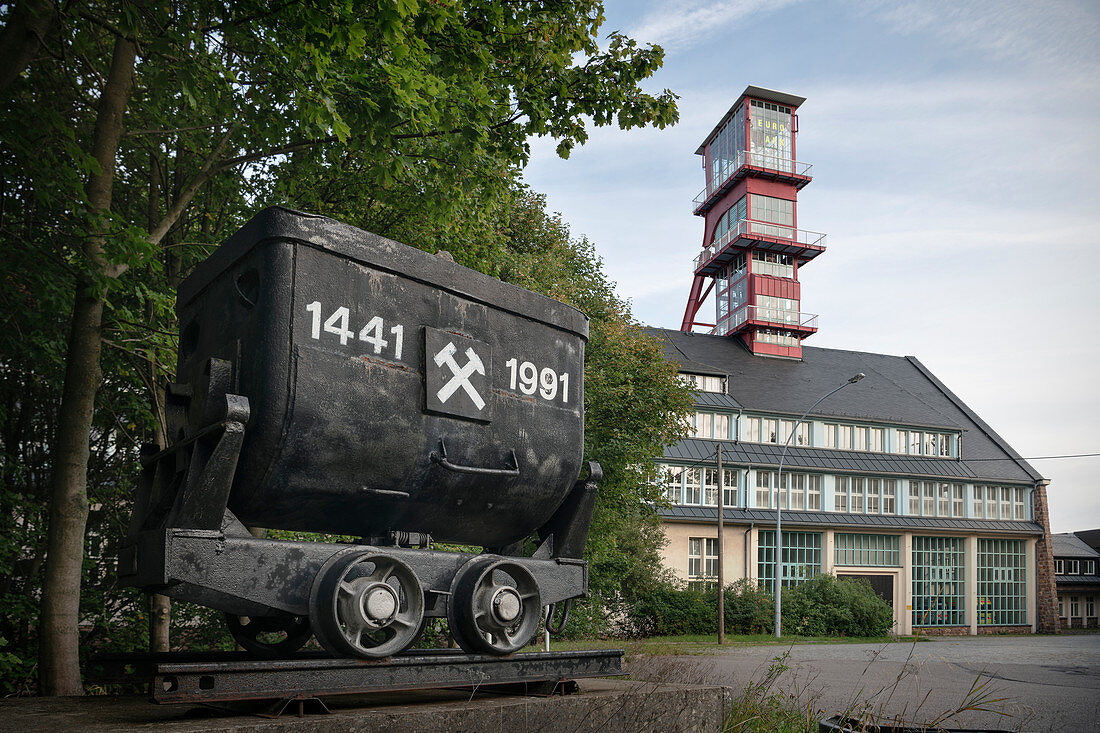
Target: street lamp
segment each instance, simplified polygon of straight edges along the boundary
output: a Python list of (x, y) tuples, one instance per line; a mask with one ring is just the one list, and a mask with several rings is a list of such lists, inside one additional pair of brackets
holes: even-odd
[(781, 638), (782, 629), (781, 614), (781, 581), (783, 544), (781, 530), (782, 503), (780, 499), (783, 465), (790, 442), (809, 413), (815, 409), (821, 402), (842, 389), (863, 379), (866, 375), (861, 372), (851, 377), (844, 383), (831, 390), (820, 398), (808, 408), (794, 425), (784, 444), (780, 457), (775, 491), (777, 515), (776, 524), (774, 574), (773, 588), (775, 603), (775, 638)]

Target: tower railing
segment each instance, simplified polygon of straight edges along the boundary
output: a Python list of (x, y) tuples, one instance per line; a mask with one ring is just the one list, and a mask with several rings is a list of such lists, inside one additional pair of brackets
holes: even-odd
[(789, 241), (794, 244), (824, 248), (826, 237), (824, 233), (796, 229), (785, 225), (746, 219), (741, 219), (718, 239), (704, 249), (696, 259), (696, 271), (724, 249), (731, 241), (744, 236), (764, 237), (769, 239)]
[(708, 185), (693, 200), (693, 211), (707, 201), (711, 195), (720, 189), (743, 167), (747, 165), (769, 171), (789, 174), (807, 179), (811, 176), (812, 164), (798, 161), (776, 155), (740, 150), (733, 157), (723, 162), (719, 167), (716, 175), (708, 177)]
[(750, 305), (744, 305), (730, 314), (729, 318), (721, 322), (713, 329), (712, 333), (720, 332), (727, 333), (736, 329), (749, 320), (754, 321), (796, 327), (800, 330), (818, 329), (819, 315), (779, 308)]

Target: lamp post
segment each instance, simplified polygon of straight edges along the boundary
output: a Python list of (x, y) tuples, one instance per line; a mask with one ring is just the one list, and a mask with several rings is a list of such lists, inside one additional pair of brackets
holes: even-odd
[(808, 414), (827, 398), (849, 385), (854, 384), (863, 379), (866, 375), (861, 372), (851, 377), (844, 383), (831, 390), (820, 398), (808, 408), (794, 425), (784, 444), (780, 457), (775, 490), (777, 515), (776, 524), (774, 574), (773, 588), (775, 603), (775, 638), (781, 638), (782, 629), (781, 612), (781, 588), (783, 544), (782, 537), (782, 502), (780, 501), (784, 460), (791, 441)]

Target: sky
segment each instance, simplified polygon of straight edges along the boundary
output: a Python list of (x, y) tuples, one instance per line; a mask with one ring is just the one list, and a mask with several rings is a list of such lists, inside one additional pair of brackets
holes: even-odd
[[(599, 128), (567, 161), (557, 158), (551, 140), (536, 140), (525, 179), (572, 228), (593, 242), (621, 296), (631, 301), (636, 318), (647, 325), (679, 328), (692, 279), (692, 262), (701, 245), (703, 219), (692, 215), (692, 199), (704, 186), (701, 158), (693, 152), (749, 84), (807, 97), (799, 111), (798, 160), (813, 164), (813, 181), (798, 194), (799, 227), (827, 234), (827, 251), (800, 271), (803, 312), (820, 314), (820, 329), (806, 345), (916, 356), (1025, 457), (1100, 453), (1100, 290), (1091, 274), (1100, 241), (1100, 2), (998, 0), (991, 2), (788, 0), (607, 2), (604, 33), (614, 30), (666, 49), (665, 65), (646, 85), (652, 93), (668, 87), (679, 96), (680, 123), (666, 130)], [(1031, 461), (1048, 478), (1052, 532), (1100, 528), (1100, 458)], [(703, 321), (714, 310), (713, 294), (700, 311)]]

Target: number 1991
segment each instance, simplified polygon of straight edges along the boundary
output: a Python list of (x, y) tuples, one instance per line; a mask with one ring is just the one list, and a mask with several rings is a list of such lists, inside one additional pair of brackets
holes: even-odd
[(532, 395), (537, 391), (540, 397), (549, 401), (555, 400), (558, 396), (560, 382), (561, 398), (562, 403), (568, 403), (569, 376), (567, 372), (557, 373), (549, 367), (539, 370), (533, 363), (526, 361), (519, 363), (516, 358), (510, 358), (505, 365), (510, 371), (510, 388), (514, 390), (518, 388), (523, 394)]

